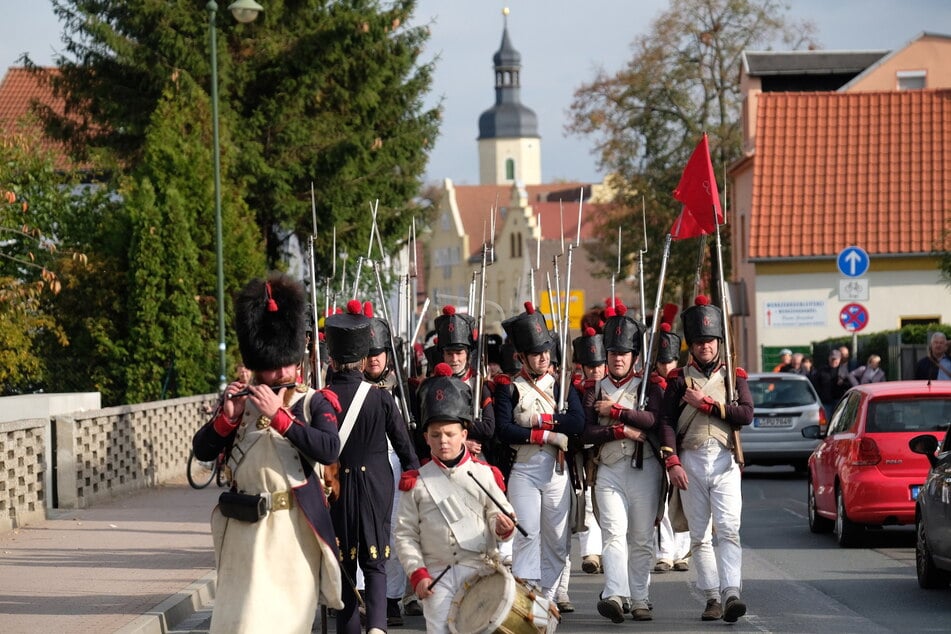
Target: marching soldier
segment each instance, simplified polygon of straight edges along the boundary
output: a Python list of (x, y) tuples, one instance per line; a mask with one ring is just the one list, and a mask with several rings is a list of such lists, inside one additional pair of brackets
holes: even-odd
[[(481, 333), (476, 332), (475, 319), (470, 315), (456, 312), (455, 307), (447, 304), (443, 309), (441, 314), (435, 318), (436, 344), (442, 356), (442, 361), (449, 365), (454, 375), (474, 389), (476, 381), (472, 365), (472, 356)], [(481, 404), (481, 414), (479, 420), (471, 421), (467, 441), (469, 450), (474, 456), (481, 457), (483, 453), (483, 444), (488, 450), (488, 444), (495, 432), (495, 415), (492, 403), (492, 394), (487, 384), (483, 382), (481, 392), (478, 396)]]
[[(512, 559), (512, 574), (540, 587), (548, 600), (552, 601), (568, 555), (570, 528), (568, 521), (571, 493), (564, 455), (568, 448), (569, 435), (578, 435), (585, 424), (577, 391), (559, 384), (549, 371), (550, 353), (553, 341), (543, 316), (527, 301), (525, 312), (502, 322), (502, 326), (516, 350), (523, 367), (521, 371), (508, 385), (498, 383), (495, 394), (496, 420), (499, 440), (515, 448), (517, 453), (508, 481), (509, 498), (528, 536), (516, 535)], [(558, 411), (563, 403), (566, 410)]]
[[(662, 573), (672, 570), (685, 571), (689, 570), (690, 542), (689, 531), (680, 529), (675, 531), (665, 500), (664, 516), (658, 528), (659, 533), (657, 553), (657, 559), (653, 572)], [(668, 304), (665, 308), (660, 328), (658, 354), (651, 380), (657, 383), (662, 390), (666, 390), (668, 374), (679, 364), (681, 338), (671, 330), (671, 323), (676, 315), (677, 309), (676, 304)]]
[[(196, 433), (192, 445), (199, 460), (215, 460), (223, 448), (230, 447), (234, 479), (231, 492), (224, 494), (212, 514), (212, 529), (218, 572), (217, 592), (211, 622), (211, 632), (310, 632), (318, 601), (334, 609), (343, 607), (337, 546), (326, 499), (314, 465), (334, 463), (339, 451), (335, 399), (302, 385), (293, 387), (305, 348), (307, 297), (301, 284), (286, 275), (273, 275), (267, 279), (252, 280), (235, 300), (235, 326), (243, 362), (253, 373), (253, 381), (238, 380), (227, 386), (217, 416)], [(260, 516), (262, 500), (266, 509)]]
[(402, 471), (418, 468), (418, 462), (397, 404), (389, 392), (373, 388), (363, 376), (370, 345), (370, 320), (364, 315), (359, 300), (350, 300), (346, 313), (329, 316), (325, 323), (326, 337), (333, 374), (328, 390), (338, 397), (341, 408), (340, 418), (339, 496), (330, 509), (341, 553), (341, 567), (347, 579), (343, 593), (344, 607), (337, 613), (337, 630), (339, 634), (358, 634), (361, 630), (354, 580), (358, 563), (363, 572), (366, 585), (366, 624), (370, 634), (386, 633), (386, 584), (385, 564), (390, 555), (390, 522), (394, 493), (394, 476), (388, 457), (388, 440), (399, 457)]
[(664, 446), (673, 446), (674, 437), (662, 438), (658, 424), (662, 393), (655, 383), (647, 387), (646, 409), (639, 408), (639, 392), (643, 378), (635, 372), (635, 364), (639, 356), (644, 327), (626, 313), (626, 307), (619, 301), (608, 309), (603, 334), (607, 358), (607, 376), (586, 389), (585, 398), (586, 423), (583, 440), (596, 445), (598, 467), (594, 494), (599, 511), (603, 542), (602, 561), (605, 577), (605, 586), (597, 606), (599, 613), (617, 624), (622, 622), (630, 600), (629, 609), (635, 621), (652, 621), (649, 596), (650, 572), (653, 566), (655, 523), (662, 514), (662, 498), (666, 488), (661, 461)]
[[(684, 334), (691, 357), (689, 364), (669, 372), (662, 410), (663, 425), (676, 430), (678, 455), (668, 457), (667, 464), (671, 484), (682, 490), (681, 496), (691, 536), (691, 550), (697, 572), (697, 586), (706, 596), (706, 605), (700, 619), (706, 621), (722, 619), (727, 622), (736, 622), (748, 609), (740, 596), (742, 552), (739, 533), (742, 507), (740, 466), (734, 458), (733, 433), (741, 426), (750, 424), (753, 417), (753, 406), (745, 372), (737, 367), (734, 377), (728, 377), (721, 349), (724, 335), (723, 316), (720, 308), (709, 304), (709, 300), (702, 296), (681, 314)], [(727, 380), (735, 380), (736, 403), (726, 402)], [(712, 541), (711, 525), (717, 536), (716, 554)]]
[[(510, 540), (516, 525), (491, 501), (490, 494), (512, 514), (512, 509), (504, 497), (501, 474), (497, 469), (479, 461), (466, 449), (465, 441), (473, 410), (469, 386), (454, 376), (447, 364), (438, 364), (421, 403), (421, 425), (433, 459), (417, 471), (404, 472), (400, 485), (402, 492), (395, 531), (398, 556), (418, 596), (423, 600), (428, 633), (446, 633), (451, 601), (467, 578), (481, 569), (486, 560), (496, 558), (496, 542)], [(484, 492), (472, 478), (476, 478), (490, 493)]]

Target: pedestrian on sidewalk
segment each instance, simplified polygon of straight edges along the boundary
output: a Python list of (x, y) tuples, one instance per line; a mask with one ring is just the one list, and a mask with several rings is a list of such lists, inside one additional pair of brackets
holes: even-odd
[(212, 529), (217, 565), (217, 588), (211, 623), (211, 633), (262, 632), (310, 632), (318, 602), (338, 609), (343, 607), (337, 546), (325, 495), (313, 465), (336, 461), (339, 445), (335, 400), (295, 382), (305, 347), (307, 298), (302, 285), (284, 274), (275, 274), (266, 279), (256, 279), (247, 284), (235, 300), (235, 327), (244, 364), (254, 373), (250, 384), (238, 380), (227, 385), (216, 415), (196, 433), (192, 442), (196, 458), (212, 462), (224, 448), (229, 451), (233, 477), (232, 489), (212, 512)]

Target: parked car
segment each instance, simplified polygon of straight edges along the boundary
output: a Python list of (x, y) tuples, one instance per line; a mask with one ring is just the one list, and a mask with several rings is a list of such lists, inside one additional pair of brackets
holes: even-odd
[(805, 428), (818, 425), (822, 430), (827, 425), (824, 410), (813, 385), (805, 376), (791, 373), (754, 373), (749, 375), (748, 382), (754, 407), (754, 418), (752, 424), (742, 427), (741, 435), (746, 465), (792, 465), (799, 471), (805, 471), (808, 459), (819, 442), (818, 437), (805, 438), (802, 433)]
[[(947, 588), (951, 579), (951, 432), (946, 432), (940, 445), (930, 433), (916, 436), (909, 441), (909, 447), (913, 452), (923, 454), (932, 466), (916, 499), (915, 521), (916, 525), (916, 569), (919, 586), (926, 589)], [(943, 424), (947, 429), (951, 420), (946, 419)]]
[(915, 522), (916, 499), (928, 472), (928, 458), (911, 451), (908, 444), (912, 437), (926, 433), (936, 439), (945, 435), (951, 415), (951, 381), (897, 381), (862, 385), (851, 388), (836, 406), (825, 435), (813, 430), (822, 440), (809, 459), (807, 499), (807, 507), (810, 529), (816, 533), (832, 531), (841, 547), (860, 545), (866, 526), (909, 525)]

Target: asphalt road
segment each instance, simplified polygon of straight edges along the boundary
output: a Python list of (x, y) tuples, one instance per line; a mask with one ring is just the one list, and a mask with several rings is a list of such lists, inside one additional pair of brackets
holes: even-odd
[[(700, 622), (703, 599), (693, 586), (695, 572), (671, 572), (653, 576), (651, 596), (654, 606), (654, 621), (643, 623), (612, 624), (595, 611), (603, 577), (582, 573), (575, 543), (570, 595), (577, 612), (565, 614), (557, 632), (618, 632), (619, 628), (658, 632), (695, 632), (720, 631), (727, 626), (734, 632), (878, 634), (889, 632), (948, 632), (951, 613), (951, 591), (923, 591), (917, 586), (914, 564), (914, 532), (912, 527), (897, 527), (869, 532), (865, 547), (845, 550), (835, 544), (831, 535), (813, 535), (808, 528), (805, 505), (806, 477), (785, 467), (751, 468), (744, 474), (744, 504), (742, 536), (744, 548), (744, 597), (749, 607), (748, 615), (735, 624)], [(176, 634), (208, 631), (211, 607), (207, 606), (170, 630)], [(390, 633), (417, 633), (426, 631), (423, 617), (407, 617), (404, 626), (391, 628)], [(333, 620), (329, 621), (329, 632), (335, 632)]]

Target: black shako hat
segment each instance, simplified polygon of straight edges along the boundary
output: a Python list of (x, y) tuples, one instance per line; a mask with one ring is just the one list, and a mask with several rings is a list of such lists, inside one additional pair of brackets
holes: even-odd
[(467, 429), (472, 420), (472, 411), (471, 390), (468, 384), (453, 375), (450, 366), (445, 363), (438, 363), (434, 369), (433, 376), (423, 382), (421, 389), (423, 393), (421, 399), (422, 427), (424, 431), (428, 424), (435, 422), (455, 422), (460, 423)]
[(445, 305), (442, 310), (442, 314), (435, 318), (434, 323), (437, 339), (437, 344), (440, 350), (465, 348), (470, 350), (478, 337), (476, 322), (472, 315), (457, 313), (455, 307), (451, 305)]
[(495, 334), (484, 334), (485, 341), (486, 359), (487, 363), (495, 363), (501, 366), (501, 362), (503, 339), (501, 335)]
[(723, 321), (721, 309), (715, 305), (711, 305), (708, 297), (700, 295), (695, 300), (695, 305), (684, 310), (681, 315), (685, 340), (689, 346), (699, 339), (713, 338), (723, 340)]
[(572, 341), (573, 349), (573, 361), (585, 367), (595, 367), (606, 363), (606, 351), (604, 346), (603, 335), (597, 333), (593, 327), (586, 327), (583, 335), (576, 338)]
[(503, 342), (500, 353), (500, 368), (504, 374), (514, 375), (521, 371), (522, 364), (517, 355), (517, 351), (510, 339)]
[(501, 324), (509, 339), (513, 344), (518, 353), (541, 353), (551, 349), (554, 342), (549, 331), (545, 320), (541, 313), (537, 312), (531, 302), (525, 302), (525, 312), (505, 320)]
[(363, 303), (363, 314), (369, 319), (370, 329), (370, 336), (368, 354), (370, 356), (379, 354), (385, 351), (390, 351), (391, 346), (390, 341), (390, 330), (387, 321), (374, 315), (373, 307), (371, 302), (368, 301)]
[(245, 365), (253, 371), (272, 370), (299, 363), (302, 359), (306, 348), (307, 318), (307, 296), (302, 284), (289, 276), (274, 272), (266, 279), (253, 279), (240, 291), (235, 300), (235, 314), (234, 323), (240, 352)]
[(681, 343), (681, 337), (672, 331), (673, 321), (678, 311), (678, 305), (669, 303), (664, 306), (661, 322), (659, 327), (658, 352), (656, 360), (657, 363), (668, 363), (679, 360)]
[(370, 343), (370, 321), (362, 312), (362, 306), (359, 300), (350, 300), (347, 305), (347, 312), (330, 315), (325, 321), (325, 337), (331, 359), (341, 364), (359, 361), (368, 355)]
[(620, 353), (632, 352), (635, 358), (640, 354), (642, 338), (645, 329), (642, 324), (627, 314), (627, 307), (618, 299), (613, 306), (609, 306), (605, 311), (606, 318), (602, 332), (604, 339), (604, 346), (606, 351)]

